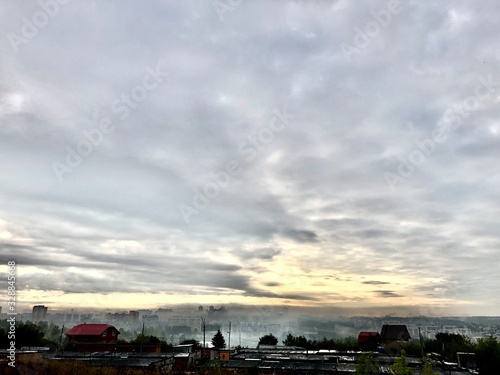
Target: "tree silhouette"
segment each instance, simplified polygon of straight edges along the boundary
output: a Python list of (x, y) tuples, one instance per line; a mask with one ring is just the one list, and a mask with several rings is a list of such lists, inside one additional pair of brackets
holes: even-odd
[(225, 339), (220, 330), (218, 330), (216, 334), (213, 336), (212, 341), (212, 345), (216, 348), (221, 349), (226, 347)]
[(278, 339), (272, 334), (267, 334), (269, 335), (264, 335), (264, 336), (259, 338), (258, 346), (259, 345), (277, 345), (278, 341)]
[(500, 342), (497, 341), (496, 337), (491, 336), (486, 338), (481, 338), (477, 340), (478, 342), (476, 352), (479, 371), (480, 375), (489, 375), (498, 374), (498, 370), (500, 366)]
[(435, 336), (440, 345), (439, 350), (448, 360), (452, 360), (456, 359), (456, 352), (469, 352), (473, 350), (474, 346), (469, 338), (464, 335), (448, 333), (441, 333), (436, 334)]
[(311, 342), (306, 339), (306, 337), (302, 336), (296, 336), (296, 337), (290, 334), (289, 333), (284, 341), (283, 339), (283, 344), (286, 346), (293, 346), (302, 347), (306, 349), (310, 349), (311, 347)]
[(41, 327), (28, 321), (29, 322), (24, 323), (22, 322), (16, 325), (16, 346), (20, 347), (27, 346), (44, 346), (44, 333)]

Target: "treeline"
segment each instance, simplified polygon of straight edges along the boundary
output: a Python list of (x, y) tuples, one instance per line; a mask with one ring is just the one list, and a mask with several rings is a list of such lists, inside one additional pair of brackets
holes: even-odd
[(15, 338), (11, 339), (9, 337), (9, 325), (7, 320), (0, 320), (0, 348), (9, 348), (10, 344), (10, 341), (15, 341), (17, 349), (26, 346), (42, 346), (53, 345), (57, 346), (58, 339), (60, 331), (58, 331), (57, 335), (46, 335), (44, 328), (39, 325), (29, 322), (24, 323), (22, 322), (16, 323)]
[[(435, 339), (427, 339), (422, 342), (423, 348), (426, 353), (434, 352), (442, 355), (449, 360), (456, 360), (456, 352), (474, 352), (477, 350), (479, 343), (474, 343), (466, 336), (457, 334), (445, 333), (439, 333), (435, 335)], [(295, 336), (289, 333), (284, 341), (282, 341), (283, 345), (288, 346), (296, 346), (301, 347), (307, 350), (318, 350), (323, 349), (345, 351), (352, 350), (356, 351), (360, 349), (356, 338), (352, 337), (348, 337), (341, 339), (329, 339), (325, 337), (322, 339), (308, 339), (303, 336)], [(408, 355), (416, 356), (420, 356), (422, 352), (421, 343), (417, 340), (406, 342), (401, 342), (387, 343), (383, 345), (386, 350), (395, 348), (398, 353), (403, 348)], [(278, 339), (271, 334), (260, 338), (259, 344), (277, 345)]]
[[(68, 351), (72, 350), (74, 345), (68, 343), (66, 338), (61, 328), (53, 323), (41, 322), (33, 323), (29, 321), (25, 322), (16, 322), (15, 338), (11, 340), (9, 337), (9, 324), (7, 320), (0, 320), (0, 349), (10, 347), (10, 341), (15, 341), (16, 348), (19, 349), (23, 347), (51, 347), (55, 349), (61, 347)], [(118, 339), (118, 343), (126, 344), (149, 345), (155, 345), (160, 344), (162, 352), (171, 352), (173, 348), (172, 344), (160, 339), (153, 335), (143, 335), (139, 333), (132, 339), (128, 340)], [(183, 344), (198, 343), (194, 340), (183, 340)]]
[[(424, 353), (436, 353), (442, 356), (442, 358), (450, 362), (457, 362), (457, 352), (475, 353), (476, 357), (476, 363), (478, 367), (480, 375), (498, 375), (500, 367), (500, 343), (496, 337), (481, 338), (474, 342), (466, 336), (458, 334), (444, 333), (439, 333), (435, 335), (435, 339), (429, 339), (422, 341), (422, 347), (419, 341), (411, 341), (406, 343), (398, 342), (382, 345), (386, 351), (393, 349), (398, 353), (402, 352), (412, 356), (419, 357)], [(283, 345), (302, 347), (307, 350), (318, 350), (323, 349), (344, 351), (349, 350), (360, 350), (356, 339), (352, 337), (348, 337), (343, 339), (330, 339), (324, 338), (320, 340), (315, 340), (307, 339), (303, 336), (294, 336), (289, 334), (283, 342)], [(272, 344), (278, 341), (273, 335), (267, 335), (261, 338), (259, 344)]]
[(292, 334), (288, 334), (285, 340), (282, 341), (284, 346), (293, 346), (302, 347), (307, 350), (318, 350), (322, 349), (333, 350), (345, 351), (354, 350), (359, 350), (357, 339), (353, 337), (348, 337), (341, 339), (328, 339), (325, 337), (320, 340), (314, 340), (308, 339), (303, 336), (293, 336)]

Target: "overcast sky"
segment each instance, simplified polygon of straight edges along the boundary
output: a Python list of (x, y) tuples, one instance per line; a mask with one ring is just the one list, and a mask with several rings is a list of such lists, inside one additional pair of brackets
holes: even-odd
[[(381, 306), (421, 315), (500, 314), (500, 204), (500, 69), (500, 5), (496, 0), (424, 2), (410, 1), (147, 1), (10, 1), (0, 5), (0, 197), (1, 285), (6, 289), (7, 260), (17, 261), (18, 306), (26, 308), (43, 303), (53, 310), (66, 307), (127, 308), (170, 306), (176, 303), (278, 305), (363, 309), (377, 315)], [(5, 292), (0, 299), (6, 311)]]

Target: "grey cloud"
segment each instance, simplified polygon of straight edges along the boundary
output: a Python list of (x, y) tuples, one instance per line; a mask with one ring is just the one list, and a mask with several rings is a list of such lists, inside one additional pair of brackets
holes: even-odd
[(284, 234), (290, 238), (293, 239), (298, 242), (317, 242), (318, 240), (317, 235), (315, 232), (308, 230), (286, 229), (285, 231), (284, 229)]
[(271, 287), (273, 287), (282, 285), (281, 283), (277, 282), (267, 282), (263, 284), (266, 286)]
[(403, 295), (401, 295), (392, 291), (388, 290), (380, 290), (374, 292), (380, 297), (388, 298), (397, 297), (403, 297)]
[(261, 248), (253, 250), (235, 250), (234, 253), (243, 259), (255, 259), (268, 260), (272, 259), (276, 256), (280, 255), (282, 251), (281, 249), (269, 248)]
[[(347, 63), (339, 44), (353, 43), (355, 26), (363, 29), (372, 16), (371, 11), (385, 9), (387, 1), (370, 2), (370, 6), (297, 1), (273, 2), (258, 0), (241, 4), (220, 21), (210, 2), (175, 2), (151, 1), (146, 8), (133, 2), (70, 2), (16, 53), (8, 40), (9, 33), (21, 33), (24, 16), (29, 19), (40, 9), (38, 3), (10, 2), (4, 6), (9, 16), (0, 26), (6, 42), (1, 45), (0, 94), (0, 200), (0, 239), (2, 246), (1, 260), (16, 259), (21, 267), (40, 270), (27, 276), (33, 288), (76, 293), (87, 291), (101, 293), (146, 291), (150, 292), (227, 294), (300, 300), (328, 304), (328, 297), (304, 291), (277, 294), (257, 288), (279, 286), (261, 279), (263, 272), (280, 273), (270, 266), (285, 261), (314, 275), (311, 285), (359, 280), (366, 285), (392, 285), (409, 275), (420, 282), (410, 288), (415, 293), (439, 300), (448, 279), (462, 286), (455, 299), (483, 303), (490, 314), (500, 311), (487, 290), (498, 290), (499, 235), (499, 109), (495, 99), (500, 87), (493, 85), (491, 96), (480, 101), (442, 143), (435, 143), (422, 162), (404, 177), (392, 192), (383, 174), (395, 173), (441, 125), (448, 110), (461, 110), (485, 76), (498, 83), (497, 41), (499, 12), (495, 2), (449, 4), (403, 3), (401, 12)], [(51, 163), (64, 163), (69, 149), (76, 150), (103, 117), (111, 118), (114, 128), (59, 184)], [(122, 118), (112, 106), (141, 83), (147, 71), (158, 67), (169, 74)], [(201, 202), (187, 225), (179, 210), (180, 203), (193, 207), (193, 198), (211, 187), (232, 160), (241, 168), (212, 199)], [(269, 125), (275, 110), (285, 108), (295, 116), (266, 143), (250, 144)], [(336, 296), (347, 304), (361, 302), (361, 296)], [(374, 291), (380, 297), (398, 296), (391, 290)], [(113, 270), (128, 280), (121, 284)], [(70, 266), (83, 272), (73, 275)]]
[(378, 281), (374, 280), (368, 280), (370, 281), (365, 281), (361, 282), (364, 284), (373, 285), (382, 285), (391, 284), (388, 282)]

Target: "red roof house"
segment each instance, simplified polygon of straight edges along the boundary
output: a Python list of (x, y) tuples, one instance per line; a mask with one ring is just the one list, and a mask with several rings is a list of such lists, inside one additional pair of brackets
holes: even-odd
[(359, 347), (363, 350), (368, 350), (375, 351), (377, 347), (381, 340), (381, 335), (377, 332), (368, 332), (364, 331), (366, 332), (360, 332), (358, 336), (358, 343)]
[(68, 338), (69, 342), (77, 342), (106, 343), (116, 342), (118, 337), (120, 333), (114, 326), (107, 324), (80, 324), (70, 329), (66, 334)]

